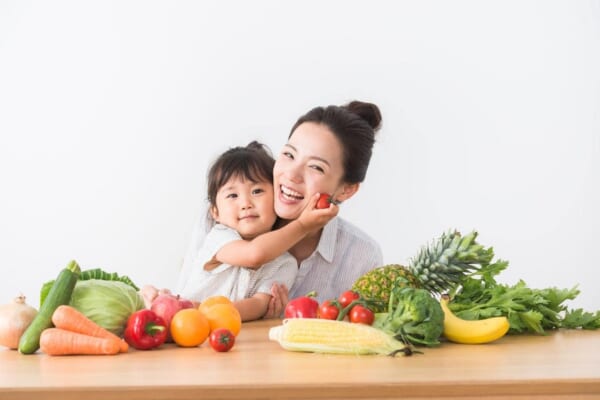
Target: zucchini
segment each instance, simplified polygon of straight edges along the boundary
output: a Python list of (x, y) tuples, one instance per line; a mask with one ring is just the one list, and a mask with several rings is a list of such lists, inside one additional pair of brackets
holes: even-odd
[(81, 270), (77, 262), (73, 260), (58, 275), (38, 313), (32, 322), (22, 335), (19, 341), (18, 348), (19, 352), (23, 354), (34, 354), (39, 348), (40, 338), (42, 331), (53, 326), (52, 321), (52, 315), (58, 306), (68, 304)]

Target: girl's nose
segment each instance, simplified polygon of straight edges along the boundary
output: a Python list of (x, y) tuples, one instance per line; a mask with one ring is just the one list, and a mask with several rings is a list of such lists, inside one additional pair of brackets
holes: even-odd
[(242, 210), (246, 210), (251, 208), (253, 207), (251, 199), (249, 196), (243, 196), (240, 198), (241, 202), (240, 204)]

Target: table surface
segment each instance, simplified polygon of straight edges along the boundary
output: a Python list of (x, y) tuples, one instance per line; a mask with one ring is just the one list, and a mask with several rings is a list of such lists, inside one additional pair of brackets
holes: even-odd
[(445, 343), (435, 348), (424, 348), (422, 353), (408, 357), (329, 355), (284, 351), (277, 342), (268, 341), (268, 329), (281, 321), (273, 320), (245, 323), (233, 349), (227, 353), (217, 353), (206, 343), (196, 348), (180, 348), (170, 343), (152, 351), (132, 351), (114, 356), (73, 356), (53, 357), (42, 354), (26, 355), (7, 349), (0, 349), (0, 399), (117, 399), (190, 399), (199, 398), (244, 399), (270, 398), (285, 399), (343, 399), (354, 398), (457, 399), (461, 398), (516, 399), (600, 399), (600, 331), (565, 330), (551, 333), (547, 336), (531, 335), (507, 336), (494, 343), (482, 345), (464, 345)]

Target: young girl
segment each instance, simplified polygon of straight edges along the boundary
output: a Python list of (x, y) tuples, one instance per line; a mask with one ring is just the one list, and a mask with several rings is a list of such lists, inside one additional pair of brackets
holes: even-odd
[(297, 263), (287, 250), (310, 233), (319, 230), (330, 220), (337, 215), (338, 208), (334, 203), (325, 209), (316, 209), (317, 193), (298, 218), (280, 229), (272, 230), (277, 218), (274, 209), (273, 169), (275, 161), (262, 145), (255, 141), (244, 147), (235, 147), (222, 154), (210, 168), (208, 175), (209, 220), (213, 225), (193, 262), (192, 271), (179, 293), (182, 297), (198, 302), (213, 295), (222, 295), (231, 298), (244, 321), (261, 318), (266, 312), (271, 296), (271, 288), (276, 281), (291, 288), (296, 276)]

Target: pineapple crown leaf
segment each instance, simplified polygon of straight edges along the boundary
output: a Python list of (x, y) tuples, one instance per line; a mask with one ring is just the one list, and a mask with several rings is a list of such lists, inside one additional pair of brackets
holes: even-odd
[(409, 260), (408, 268), (418, 279), (422, 285), (431, 291), (439, 293), (445, 291), (451, 290), (458, 285), (466, 276), (470, 276), (482, 270), (482, 277), (490, 278), (499, 272), (499, 266), (489, 267), (495, 254), (492, 247), (487, 248), (476, 241), (478, 235), (477, 231), (473, 231), (466, 235), (462, 235), (458, 230), (448, 230), (439, 237), (423, 247), (415, 257)]

